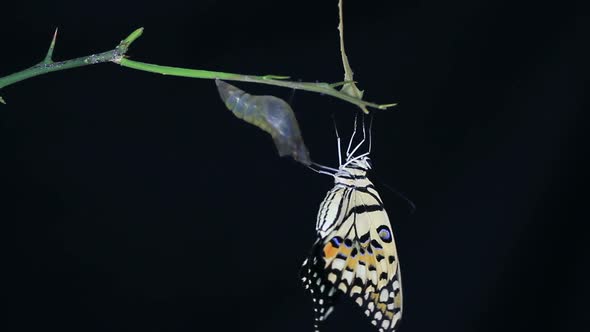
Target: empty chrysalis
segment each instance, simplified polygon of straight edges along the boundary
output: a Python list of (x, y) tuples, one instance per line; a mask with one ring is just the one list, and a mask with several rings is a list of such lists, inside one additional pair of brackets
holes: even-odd
[(299, 162), (305, 165), (311, 165), (309, 153), (303, 141), (297, 120), (291, 107), (283, 100), (277, 97), (268, 95), (251, 95), (223, 81), (216, 79), (216, 83), (219, 93), (227, 108), (233, 112), (235, 116), (245, 121), (258, 127), (271, 135), (280, 156), (285, 156), (289, 155)]

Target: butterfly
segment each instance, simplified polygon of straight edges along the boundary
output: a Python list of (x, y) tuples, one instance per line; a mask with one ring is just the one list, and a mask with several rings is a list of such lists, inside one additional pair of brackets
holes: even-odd
[(370, 154), (371, 140), (369, 133), (369, 151), (355, 156), (356, 152), (366, 140), (366, 133), (363, 122), (363, 139), (351, 152), (351, 148), (357, 126), (355, 117), (354, 131), (346, 152), (346, 160), (342, 161), (340, 139), (336, 130), (339, 155), (339, 165), (338, 169), (328, 167), (313, 163), (316, 172), (333, 176), (335, 182), (334, 186), (327, 194), (319, 208), (316, 225), (317, 237), (310, 254), (303, 264), (301, 271), (301, 279), (305, 288), (311, 293), (314, 307), (315, 330), (319, 331), (320, 324), (331, 314), (338, 299), (343, 295), (350, 297), (381, 332), (392, 332), (396, 330), (402, 315), (402, 290), (400, 266), (395, 242), (390, 222), (382, 201), (372, 182), (367, 177), (367, 173), (371, 168)]

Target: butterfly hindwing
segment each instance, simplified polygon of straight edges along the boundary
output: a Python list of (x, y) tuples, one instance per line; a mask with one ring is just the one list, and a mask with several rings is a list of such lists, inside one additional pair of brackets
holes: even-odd
[(309, 258), (305, 260), (301, 269), (301, 279), (306, 289), (311, 293), (313, 302), (315, 323), (315, 330), (319, 332), (319, 326), (329, 315), (332, 311), (336, 300), (340, 293), (336, 291), (336, 289), (334, 285), (327, 281), (324, 265), (324, 261), (321, 255), (317, 255), (317, 251), (321, 250), (321, 244), (319, 240), (317, 240), (312, 249), (312, 253)]

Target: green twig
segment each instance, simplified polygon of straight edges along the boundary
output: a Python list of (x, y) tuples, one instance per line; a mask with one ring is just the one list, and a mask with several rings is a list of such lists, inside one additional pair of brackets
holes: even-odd
[[(13, 74), (0, 78), (0, 89), (7, 86), (35, 76), (41, 75), (56, 71), (106, 62), (113, 62), (125, 67), (143, 71), (167, 75), (206, 79), (218, 79), (266, 84), (314, 92), (331, 96), (356, 105), (365, 111), (367, 106), (378, 109), (385, 109), (396, 104), (378, 104), (365, 101), (355, 96), (351, 96), (344, 91), (339, 91), (334, 88), (351, 83), (352, 80), (334, 83), (296, 82), (287, 80), (288, 76), (269, 75), (261, 76), (249, 75), (174, 67), (139, 62), (125, 58), (125, 54), (132, 43), (142, 35), (143, 27), (136, 30), (123, 40), (119, 44), (115, 49), (97, 54), (59, 62), (53, 62), (52, 58), (57, 29), (48, 52), (44, 60), (37, 65)], [(0, 96), (0, 102), (5, 102)]]
[[(219, 79), (231, 81), (238, 81), (265, 84), (295, 89), (309, 91), (327, 95), (343, 100), (361, 107), (370, 107), (378, 109), (386, 109), (396, 104), (378, 104), (362, 100), (346, 94), (334, 89), (333, 85), (328, 83), (302, 82), (298, 82), (283, 80), (284, 76), (268, 75), (263, 76), (247, 75), (232, 73), (174, 67), (145, 63), (122, 58), (117, 62), (122, 66), (138, 70), (166, 75), (170, 75), (183, 77), (207, 79)], [(340, 82), (334, 84), (337, 86), (343, 84)]]
[[(343, 8), (343, 1), (339, 0), (338, 6), (339, 12), (339, 23), (338, 28), (339, 32), (340, 48), (342, 60), (344, 71), (344, 80), (350, 82), (343, 85), (340, 91), (350, 96), (360, 99), (363, 97), (363, 92), (356, 85), (356, 83), (353, 78), (354, 74), (350, 66), (348, 58), (345, 51), (344, 40)], [(359, 106), (363, 111), (364, 113), (368, 113), (368, 111), (364, 106)]]
[[(119, 45), (112, 50), (96, 54), (58, 62), (54, 62), (52, 58), (57, 32), (56, 30), (48, 51), (43, 61), (31, 67), (4, 77), (0, 78), (0, 89), (29, 78), (57, 71), (90, 65), (100, 63), (118, 60), (124, 56), (128, 49), (130, 44), (142, 34), (144, 28), (139, 28), (132, 33), (126, 38), (119, 43)], [(0, 96), (0, 102), (5, 103), (3, 99)]]

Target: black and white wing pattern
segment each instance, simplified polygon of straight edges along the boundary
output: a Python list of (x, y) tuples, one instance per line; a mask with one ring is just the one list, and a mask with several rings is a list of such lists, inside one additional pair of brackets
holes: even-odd
[(331, 312), (338, 296), (344, 294), (358, 304), (380, 332), (394, 332), (402, 316), (402, 295), (400, 265), (390, 222), (380, 197), (366, 173), (370, 166), (369, 158), (364, 156), (360, 158), (352, 158), (339, 168), (335, 176), (335, 187), (328, 192), (319, 209), (316, 227), (318, 238), (314, 244), (310, 256), (304, 263), (302, 269), (302, 281), (313, 296), (316, 332)]

